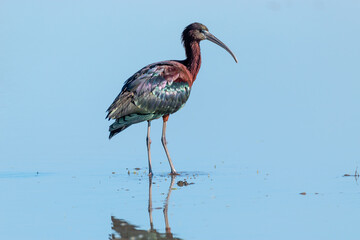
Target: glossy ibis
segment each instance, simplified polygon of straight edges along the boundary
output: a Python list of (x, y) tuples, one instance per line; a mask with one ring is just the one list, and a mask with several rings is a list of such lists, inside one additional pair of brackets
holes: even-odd
[(107, 110), (108, 113), (106, 118), (116, 120), (109, 128), (110, 133), (109, 139), (133, 124), (145, 121), (148, 121), (147, 136), (146, 140), (148, 156), (149, 171), (149, 175), (152, 175), (150, 147), (151, 142), (150, 137), (150, 133), (151, 121), (163, 117), (163, 123), (162, 136), (161, 140), (169, 162), (172, 175), (177, 175), (176, 171), (172, 163), (167, 146), (166, 137), (166, 125), (170, 114), (175, 113), (184, 106), (189, 97), (191, 90), (193, 84), (199, 71), (201, 64), (200, 41), (204, 40), (208, 40), (220, 46), (230, 53), (237, 63), (237, 59), (228, 47), (208, 31), (207, 27), (199, 23), (192, 23), (185, 28), (182, 34), (182, 40), (186, 53), (186, 59), (181, 61), (175, 60), (165, 61), (151, 64), (143, 68), (137, 72), (126, 81), (120, 93)]

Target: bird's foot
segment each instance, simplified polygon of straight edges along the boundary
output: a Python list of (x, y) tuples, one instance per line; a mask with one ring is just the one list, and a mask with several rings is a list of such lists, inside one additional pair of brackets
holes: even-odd
[(170, 171), (172, 172), (168, 174), (172, 176), (176, 176), (181, 175), (175, 171)]

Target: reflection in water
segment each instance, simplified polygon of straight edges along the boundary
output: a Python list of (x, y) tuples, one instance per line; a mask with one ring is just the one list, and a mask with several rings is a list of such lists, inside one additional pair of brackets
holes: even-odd
[(114, 235), (116, 234), (112, 234), (110, 240), (131, 239), (149, 239), (178, 240), (182, 240), (179, 238), (174, 238), (169, 225), (168, 216), (168, 204), (171, 193), (176, 177), (172, 175), (171, 181), (168, 192), (165, 202), (163, 210), (165, 222), (165, 233), (160, 233), (153, 227), (152, 210), (153, 210), (152, 205), (152, 177), (149, 177), (149, 202), (148, 207), (150, 226), (150, 230), (145, 230), (137, 229), (137, 226), (131, 224), (124, 220), (118, 219), (113, 216), (111, 218), (113, 226), (112, 229), (121, 236), (119, 238)]

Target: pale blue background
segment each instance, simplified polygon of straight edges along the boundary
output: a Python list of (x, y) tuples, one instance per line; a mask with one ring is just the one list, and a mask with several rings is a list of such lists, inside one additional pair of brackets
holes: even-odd
[[(204, 172), (195, 184), (173, 194), (172, 230), (177, 237), (188, 239), (218, 239), (222, 237), (252, 239), (358, 239), (358, 225), (360, 190), (353, 178), (342, 178), (343, 173), (353, 173), (360, 163), (360, 2), (356, 1), (180, 1), (10, 1), (0, 0), (0, 153), (0, 237), (6, 239), (107, 239), (111, 231), (110, 215), (126, 219), (144, 229), (148, 228), (147, 211), (147, 178), (139, 186), (136, 178), (127, 178), (127, 168), (147, 167), (145, 139), (146, 123), (134, 125), (110, 141), (107, 139), (109, 122), (105, 120), (105, 110), (117, 95), (126, 79), (143, 66), (161, 60), (185, 58), (180, 38), (183, 27), (195, 21), (203, 23), (236, 54), (239, 64), (235, 63), (227, 52), (210, 42), (201, 42), (203, 64), (186, 107), (170, 117), (168, 125), (169, 148), (177, 171)], [(154, 173), (167, 173), (169, 169), (160, 141), (162, 121), (154, 121), (152, 127), (152, 148)], [(132, 198), (126, 195), (113, 195), (118, 185), (126, 186), (136, 192)], [(120, 175), (106, 182), (112, 172)], [(32, 176), (39, 171), (38, 179)], [(168, 182), (162, 182), (166, 190)], [(299, 192), (308, 192), (302, 197)]]

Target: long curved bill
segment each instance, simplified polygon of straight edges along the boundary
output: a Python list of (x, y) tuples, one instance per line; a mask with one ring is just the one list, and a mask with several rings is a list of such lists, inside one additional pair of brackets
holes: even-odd
[(220, 46), (226, 50), (227, 52), (231, 54), (231, 55), (234, 59), (236, 63), (238, 62), (236, 57), (230, 49), (222, 42), (209, 32), (208, 31), (204, 31), (204, 35), (205, 35), (207, 40), (209, 40), (214, 43)]

